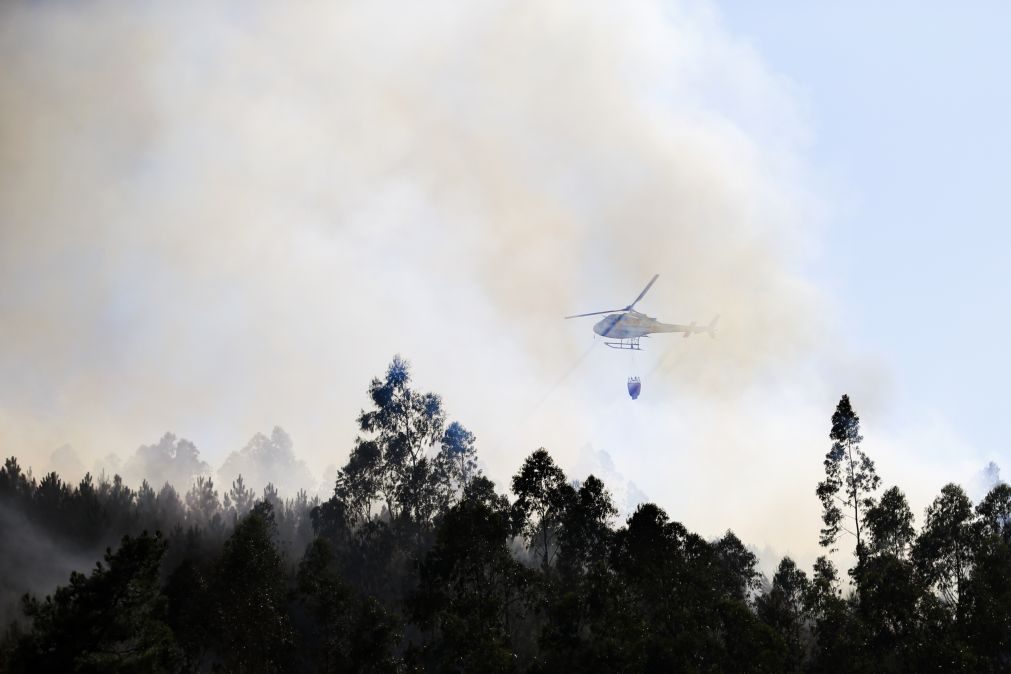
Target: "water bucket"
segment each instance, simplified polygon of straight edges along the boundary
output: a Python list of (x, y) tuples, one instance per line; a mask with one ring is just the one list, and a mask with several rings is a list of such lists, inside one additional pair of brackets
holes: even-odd
[(631, 377), (628, 381), (627, 386), (629, 395), (633, 400), (637, 399), (640, 393), (641, 389), (641, 383), (638, 377)]

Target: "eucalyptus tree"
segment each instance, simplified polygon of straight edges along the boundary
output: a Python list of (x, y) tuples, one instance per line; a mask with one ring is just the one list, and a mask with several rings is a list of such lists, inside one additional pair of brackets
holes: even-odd
[[(825, 526), (821, 531), (820, 545), (833, 549), (840, 535), (844, 532), (854, 535), (856, 542), (856, 552), (859, 559), (864, 557), (864, 538), (861, 531), (865, 516), (861, 514), (861, 507), (866, 511), (873, 503), (872, 495), (880, 484), (873, 461), (861, 449), (860, 419), (853, 409), (847, 395), (843, 395), (833, 415), (830, 436), (832, 445), (824, 460), (825, 480), (818, 484), (816, 492), (823, 506), (822, 518)], [(844, 525), (845, 517), (844, 510), (852, 512), (852, 530)]]
[(904, 493), (897, 487), (893, 486), (884, 492), (879, 500), (868, 508), (865, 515), (865, 522), (869, 535), (869, 552), (874, 553), (889, 553), (900, 559), (905, 557), (914, 538), (913, 516)]
[(994, 486), (991, 490), (976, 507), (977, 525), (980, 535), (984, 539), (1000, 540), (1011, 545), (1011, 487), (1005, 483), (1000, 483)]
[(592, 566), (606, 562), (610, 549), (610, 544), (613, 532), (610, 525), (617, 513), (610, 495), (602, 481), (591, 474), (579, 487), (563, 513), (559, 538), (559, 564), (571, 572), (582, 573)]
[(1011, 487), (1001, 482), (993, 488), (976, 507), (977, 550), (971, 575), (964, 597), (968, 624), (966, 631), (975, 651), (993, 672), (1006, 669), (1011, 648), (1011, 560)]
[(509, 672), (515, 667), (510, 631), (510, 607), (516, 603), (529, 572), (512, 557), (507, 544), (511, 531), (510, 513), (507, 499), (495, 493), (493, 482), (478, 476), (466, 488), (462, 499), (446, 512), (437, 530), (434, 545), (420, 566), (419, 588), (409, 602), (411, 613), (425, 631), (435, 637), (426, 643), (414, 657), (432, 671), (454, 671)]
[(564, 473), (554, 462), (547, 450), (540, 448), (526, 458), (520, 470), (512, 479), (512, 490), (517, 498), (513, 504), (514, 524), (517, 530), (526, 540), (530, 550), (540, 558), (542, 570), (548, 570), (557, 552), (559, 535), (566, 509), (574, 499), (575, 491), (567, 482)]
[(383, 379), (373, 378), (368, 393), (372, 403), (372, 409), (362, 411), (358, 418), (359, 429), (368, 438), (359, 438), (354, 456), (339, 477), (338, 485), (365, 487), (365, 493), (354, 495), (353, 500), (361, 501), (368, 511), (372, 489), (381, 494), (392, 519), (402, 516), (417, 520), (422, 519), (425, 498), (434, 477), (429, 450), (444, 437), (445, 417), (440, 396), (433, 393), (420, 393), (411, 388), (409, 364), (398, 355), (394, 357)]
[(927, 509), (924, 526), (914, 545), (913, 558), (918, 570), (927, 583), (938, 590), (947, 604), (959, 611), (962, 606), (962, 598), (973, 564), (974, 552), (978, 539), (973, 519), (972, 503), (960, 486), (950, 483), (942, 488), (941, 493)]
[(761, 587), (762, 575), (757, 567), (758, 563), (757, 558), (732, 531), (728, 530), (723, 537), (715, 541), (712, 545), (721, 570), (721, 581), (727, 596), (742, 602), (748, 602)]
[(480, 476), (481, 472), (478, 466), (474, 435), (458, 422), (453, 421), (446, 429), (440, 444), (440, 449), (435, 458), (434, 467), (437, 478), (437, 508), (443, 512), (454, 502), (460, 498), (468, 484), (476, 477)]
[(759, 618), (777, 632), (783, 639), (787, 646), (791, 669), (799, 669), (804, 657), (809, 625), (806, 601), (811, 592), (810, 582), (805, 574), (790, 557), (784, 557), (777, 568), (770, 590), (756, 599), (756, 611)]

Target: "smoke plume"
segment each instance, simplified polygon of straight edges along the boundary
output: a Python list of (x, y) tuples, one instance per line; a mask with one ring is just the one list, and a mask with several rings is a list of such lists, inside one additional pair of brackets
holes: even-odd
[[(284, 424), (314, 471), (345, 462), (368, 381), (399, 351), (412, 360), (419, 388), (441, 392), (451, 415), (475, 432), (487, 471), (502, 486), (525, 454), (542, 445), (570, 465), (586, 443), (608, 448), (621, 470), (670, 509), (707, 498), (682, 477), (690, 469), (707, 479), (806, 436), (755, 411), (808, 376), (813, 350), (827, 332), (821, 296), (804, 274), (816, 251), (818, 207), (803, 179), (807, 127), (797, 93), (728, 32), (707, 3), (489, 2), (372, 3), (3, 3), (0, 15), (0, 250), (0, 444), (30, 461), (69, 441), (87, 458), (128, 451), (167, 428), (195, 441), (213, 466), (270, 419)], [(562, 315), (626, 306), (655, 272), (661, 278), (637, 308), (670, 323), (721, 317), (721, 338), (657, 336), (635, 357), (594, 346), (590, 320), (562, 322)], [(643, 375), (643, 395), (633, 410), (625, 403), (624, 378)], [(755, 426), (747, 437), (724, 429), (740, 413)], [(815, 410), (831, 410), (832, 398), (815, 385)], [(783, 473), (761, 489), (796, 483), (797, 474)]]

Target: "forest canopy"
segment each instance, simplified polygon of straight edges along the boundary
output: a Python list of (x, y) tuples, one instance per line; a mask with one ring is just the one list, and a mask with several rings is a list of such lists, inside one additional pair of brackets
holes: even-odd
[[(69, 484), (54, 472), (36, 479), (11, 456), (0, 469), (0, 522), (4, 524), (2, 601), (21, 595), (17, 616), (10, 617), (0, 649), (0, 669), (13, 672), (199, 672), (605, 672), (676, 671), (831, 672), (1008, 671), (1011, 667), (1011, 488), (1000, 482), (976, 505), (957, 484), (945, 485), (918, 525), (901, 488), (883, 481), (861, 443), (860, 420), (848, 396), (842, 396), (829, 425), (824, 481), (811, 487), (824, 512), (819, 540), (828, 552), (852, 545), (854, 564), (843, 573), (824, 555), (808, 570), (783, 557), (771, 579), (762, 575), (755, 554), (731, 531), (710, 541), (692, 532), (653, 502), (641, 504), (622, 522), (605, 484), (594, 475), (572, 480), (542, 447), (524, 457), (508, 485), (496, 485), (482, 473), (475, 434), (448, 417), (439, 395), (414, 389), (408, 363), (397, 356), (368, 387), (370, 405), (357, 416), (359, 433), (326, 501), (268, 486), (255, 494), (239, 472), (228, 485), (200, 475), (192, 484), (128, 485), (118, 476)], [(55, 556), (82, 562), (63, 584), (42, 597), (29, 592), (32, 568)], [(187, 446), (169, 436), (147, 449), (197, 461)]]

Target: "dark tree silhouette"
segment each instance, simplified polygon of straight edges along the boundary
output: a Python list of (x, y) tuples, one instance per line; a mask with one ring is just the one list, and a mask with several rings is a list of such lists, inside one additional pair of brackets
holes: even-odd
[(413, 599), (413, 615), (435, 637), (422, 647), (415, 657), (432, 671), (507, 672), (513, 668), (508, 621), (510, 606), (516, 599), (526, 575), (520, 564), (512, 558), (506, 545), (510, 532), (508, 500), (495, 494), (492, 483), (483, 478), (475, 478), (466, 489), (464, 499), (448, 511), (438, 531), (435, 544), (422, 565), (420, 590)]
[[(54, 559), (104, 559), (90, 575), (60, 571), (47, 598), (25, 597), (20, 621), (11, 624), (0, 644), (0, 671), (245, 672), (777, 672), (1005, 672), (1011, 670), (1011, 487), (998, 483), (975, 509), (961, 488), (949, 483), (927, 510), (919, 533), (903, 491), (893, 486), (874, 499), (879, 479), (861, 447), (859, 420), (844, 395), (833, 416), (832, 445), (818, 489), (824, 522), (819, 543), (831, 548), (846, 530), (857, 539), (857, 556), (845, 583), (827, 557), (818, 558), (810, 575), (785, 557), (769, 583), (760, 575), (755, 554), (732, 531), (707, 542), (653, 503), (640, 504), (626, 522), (619, 522), (605, 483), (593, 476), (571, 484), (543, 447), (526, 458), (511, 481), (512, 503), (479, 471), (475, 436), (456, 421), (447, 425), (439, 396), (412, 391), (406, 362), (397, 358), (368, 389), (373, 405), (359, 416), (360, 433), (327, 501), (322, 502), (276, 477), (257, 498), (238, 475), (221, 502), (210, 479), (157, 489), (145, 480), (135, 492), (117, 475), (68, 484), (54, 472), (37, 479), (11, 456), (0, 469), (0, 523), (5, 553), (36, 545)], [(1, 557), (9, 576), (0, 578), (0, 598), (27, 589), (22, 561)], [(278, 429), (276, 441), (261, 437), (252, 445), (291, 448), (291, 440)], [(301, 465), (290, 454), (283, 465)]]
[(965, 629), (971, 649), (980, 657), (979, 671), (999, 671), (1006, 669), (1011, 658), (1011, 525), (1011, 487), (1003, 483), (995, 486), (977, 506), (977, 546), (971, 578), (965, 590), (963, 600), (967, 616)]
[(999, 540), (1005, 543), (1011, 543), (1011, 487), (1005, 483), (1000, 483), (993, 487), (976, 508), (978, 535), (984, 540), (995, 542)]
[(969, 576), (973, 561), (973, 553), (977, 540), (972, 521), (972, 505), (962, 488), (954, 484), (949, 484), (942, 488), (941, 493), (927, 509), (924, 527), (915, 543), (913, 557), (919, 571), (926, 582), (938, 590), (948, 605), (957, 609), (961, 606), (961, 602), (966, 582)]
[(305, 670), (324, 673), (335, 672), (390, 673), (400, 671), (402, 663), (394, 653), (400, 634), (395, 620), (372, 598), (360, 599), (342, 579), (334, 556), (326, 539), (318, 538), (309, 547), (299, 567), (296, 579), (298, 596), (307, 613), (301, 632), (298, 656)]
[[(855, 535), (857, 557), (863, 557), (864, 549), (861, 528), (862, 524), (861, 507), (866, 510), (872, 503), (871, 496), (880, 483), (874, 464), (860, 448), (863, 438), (860, 434), (859, 418), (853, 410), (847, 395), (843, 395), (833, 415), (830, 436), (833, 443), (824, 461), (826, 479), (818, 484), (816, 492), (822, 503), (824, 527), (821, 532), (820, 545), (832, 548), (843, 530)], [(844, 519), (844, 508), (852, 511), (852, 531), (843, 525)]]
[(799, 669), (804, 657), (804, 648), (807, 637), (806, 631), (807, 625), (806, 600), (811, 591), (807, 576), (790, 557), (783, 557), (773, 578), (770, 592), (758, 598), (756, 607), (759, 618), (777, 632), (787, 645), (788, 657), (788, 669), (793, 670)]
[(224, 495), (223, 502), (224, 509), (230, 512), (234, 521), (245, 516), (252, 508), (255, 501), (253, 490), (247, 487), (241, 474), (240, 473), (232, 483), (231, 489)]
[(361, 463), (370, 469), (367, 482), (377, 486), (392, 517), (402, 516), (416, 520), (425, 518), (432, 485), (432, 465), (427, 450), (443, 438), (445, 418), (440, 397), (433, 393), (418, 393), (410, 387), (410, 375), (408, 362), (396, 356), (387, 371), (385, 379), (373, 379), (369, 389), (369, 395), (374, 407), (360, 414), (358, 421), (361, 432), (371, 434), (379, 454), (374, 460)]
[(236, 671), (253, 672), (284, 672), (293, 653), (293, 634), (288, 616), (284, 610), (285, 602), (284, 576), (281, 557), (272, 541), (275, 529), (273, 507), (261, 501), (237, 526), (224, 545), (221, 556), (215, 565), (213, 578), (216, 612), (216, 624), (222, 649), (219, 655), (226, 666)]
[(434, 463), (435, 477), (438, 484), (437, 504), (439, 510), (444, 511), (462, 495), (463, 491), (473, 478), (482, 475), (476, 458), (475, 436), (458, 422), (454, 421), (447, 427)]
[(560, 498), (566, 498), (570, 501), (561, 513), (561, 530), (558, 538), (559, 548), (559, 566), (569, 573), (579, 574), (588, 572), (591, 567), (605, 562), (609, 553), (612, 531), (610, 523), (618, 513), (602, 481), (590, 474), (574, 495), (567, 493)]
[(524, 536), (533, 552), (541, 561), (542, 570), (548, 570), (557, 551), (558, 538), (565, 511), (574, 499), (574, 490), (567, 483), (563, 471), (555, 465), (553, 460), (543, 447), (528, 456), (520, 470), (512, 479), (512, 490), (517, 498), (513, 505), (514, 527)]
[(720, 566), (723, 591), (730, 597), (742, 602), (747, 602), (761, 587), (761, 574), (757, 568), (758, 561), (756, 557), (733, 532), (728, 530), (724, 536), (713, 544), (714, 551)]
[(823, 556), (816, 560), (805, 603), (811, 622), (810, 658), (806, 670), (816, 672), (870, 672), (875, 670), (863, 660), (865, 637), (863, 626), (851, 610), (851, 604), (842, 598), (838, 572), (832, 562)]
[(163, 672), (176, 671), (180, 657), (172, 632), (165, 621), (166, 603), (159, 586), (158, 568), (166, 546), (161, 536), (149, 536), (146, 532), (137, 538), (124, 537), (117, 552), (107, 551), (104, 565), (100, 562), (89, 576), (74, 572), (68, 586), (62, 587), (42, 601), (26, 595), (24, 609), (33, 629), (18, 642), (12, 659), (11, 671), (40, 672)]
[(869, 536), (869, 551), (874, 554), (888, 553), (900, 559), (905, 558), (915, 535), (913, 524), (913, 516), (905, 496), (898, 487), (891, 487), (882, 494), (880, 501), (870, 505), (865, 514), (865, 521)]
[(222, 530), (221, 505), (217, 491), (214, 487), (213, 481), (210, 477), (198, 476), (192, 487), (185, 496), (189, 523), (202, 528), (217, 531)]

